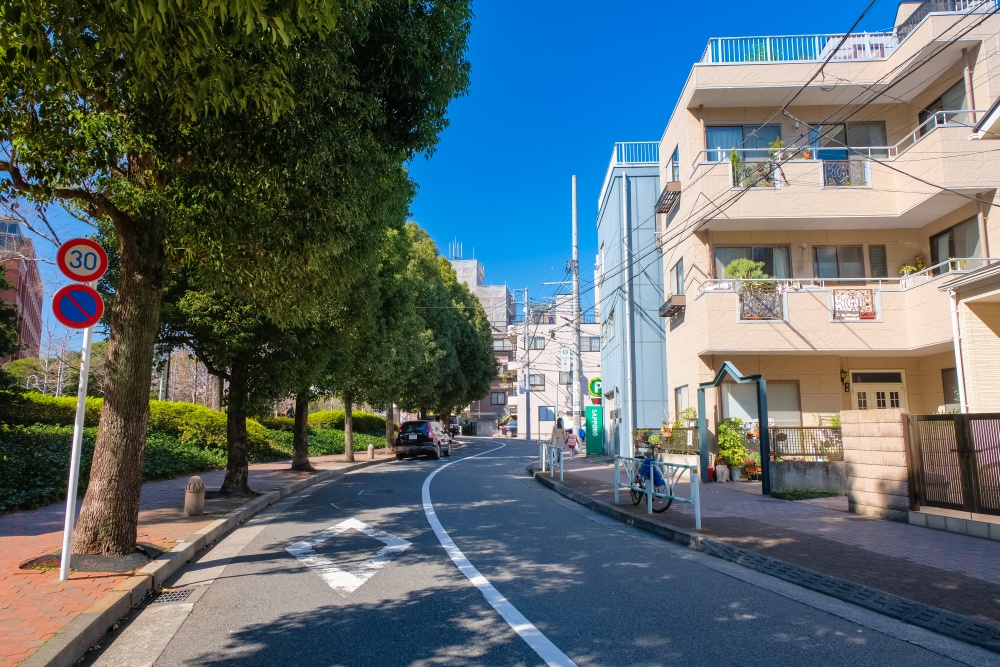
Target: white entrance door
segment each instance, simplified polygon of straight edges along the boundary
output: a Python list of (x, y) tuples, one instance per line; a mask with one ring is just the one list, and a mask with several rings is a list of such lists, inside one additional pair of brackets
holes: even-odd
[(906, 395), (902, 372), (896, 371), (860, 371), (852, 373), (852, 394), (853, 400), (852, 409), (864, 410), (883, 409), (906, 409)]

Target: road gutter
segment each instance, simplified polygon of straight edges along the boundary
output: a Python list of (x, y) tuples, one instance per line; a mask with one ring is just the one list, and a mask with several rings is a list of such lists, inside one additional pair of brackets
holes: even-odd
[(19, 667), (72, 667), (119, 621), (143, 601), (149, 593), (162, 586), (164, 582), (189, 562), (205, 547), (221, 539), (265, 509), (285, 498), (312, 486), (359, 469), (394, 460), (387, 458), (382, 460), (366, 461), (334, 470), (324, 470), (266, 493), (248, 502), (185, 538), (169, 551), (165, 552), (132, 575), (70, 622), (27, 659), (19, 663)]
[(778, 559), (712, 539), (676, 526), (662, 524), (624, 512), (615, 506), (596, 499), (540, 474), (533, 466), (528, 466), (528, 473), (544, 486), (591, 510), (664, 539), (848, 603), (853, 604), (917, 627), (995, 652), (1000, 654), (1000, 629), (972, 618), (818, 572)]

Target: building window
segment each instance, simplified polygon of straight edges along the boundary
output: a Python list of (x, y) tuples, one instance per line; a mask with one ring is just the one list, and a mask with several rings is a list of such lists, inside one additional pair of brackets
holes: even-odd
[(865, 278), (863, 251), (862, 246), (818, 246), (813, 248), (814, 260), (814, 274), (816, 278)]
[(944, 111), (956, 111), (966, 109), (966, 94), (964, 78), (960, 80), (947, 90), (943, 95), (932, 102), (922, 111), (918, 115), (920, 125), (918, 129), (920, 135), (922, 136), (942, 122), (967, 122), (966, 114), (941, 114), (947, 118), (939, 116), (937, 122), (928, 122), (936, 113)]
[(680, 182), (679, 147), (676, 146), (671, 158), (670, 171), (672, 182)]
[(669, 286), (669, 290), (672, 295), (684, 295), (684, 274), (683, 257), (670, 269)]
[(959, 406), (961, 402), (956, 368), (946, 368), (941, 370), (944, 401), (945, 406)]
[(598, 336), (589, 336), (588, 339), (588, 346), (586, 351), (593, 352), (601, 352), (601, 338)]
[(544, 349), (545, 345), (545, 338), (540, 336), (533, 336), (530, 340), (530, 350), (540, 350)]
[(607, 341), (614, 337), (615, 333), (615, 317), (613, 309), (603, 323), (603, 331), (604, 341)]
[(714, 250), (716, 278), (724, 278), (726, 268), (734, 259), (750, 259), (754, 261), (763, 263), (762, 270), (768, 275), (780, 279), (786, 279), (791, 278), (790, 263), (790, 250), (788, 246), (716, 246)]
[(491, 405), (504, 405), (506, 402), (506, 398), (505, 393), (499, 392), (491, 392)]
[(760, 126), (754, 125), (743, 126), (710, 126), (706, 128), (706, 145), (709, 162), (719, 162), (728, 161), (734, 149), (742, 160), (752, 160), (769, 159), (769, 145), (780, 138), (780, 125), (772, 125)]
[(888, 277), (888, 268), (886, 254), (886, 249), (884, 245), (869, 245), (869, 264), (871, 277), (876, 278), (883, 278)]
[(528, 381), (529, 385), (532, 390), (545, 390), (545, 378), (544, 374), (528, 374)]
[(555, 421), (555, 412), (553, 406), (539, 406), (538, 411), (538, 418), (540, 422), (549, 421)]
[[(887, 142), (884, 122), (865, 122), (863, 123), (833, 124), (816, 126), (810, 129), (810, 142), (813, 147), (817, 148), (816, 157), (823, 160), (848, 160), (851, 152), (848, 148), (860, 148), (885, 147)], [(887, 149), (871, 151), (871, 157), (888, 157)], [(864, 156), (868, 156), (868, 151), (864, 151)]]
[[(931, 262), (932, 266), (945, 262), (952, 258), (971, 258), (981, 256), (978, 218), (971, 218), (947, 230), (931, 237), (930, 241), (931, 249)], [(942, 272), (947, 272), (951, 267), (947, 267)]]
[(689, 407), (688, 386), (684, 385), (685, 386), (679, 386), (675, 388), (675, 415), (679, 416), (681, 412)]
[(512, 351), (515, 349), (513, 343), (507, 338), (501, 338), (497, 339), (493, 339), (493, 351)]
[(572, 372), (559, 371), (559, 385), (573, 385), (572, 376)]

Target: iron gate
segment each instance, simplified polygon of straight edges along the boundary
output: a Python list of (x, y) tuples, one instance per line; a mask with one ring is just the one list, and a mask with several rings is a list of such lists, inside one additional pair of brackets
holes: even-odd
[(1000, 515), (1000, 413), (984, 414), (908, 415), (909, 439), (909, 472), (911, 493), (918, 504), (985, 514)]

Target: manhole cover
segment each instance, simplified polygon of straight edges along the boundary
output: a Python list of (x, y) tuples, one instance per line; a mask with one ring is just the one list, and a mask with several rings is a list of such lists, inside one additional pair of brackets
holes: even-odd
[(192, 593), (194, 589), (182, 589), (161, 593), (157, 595), (148, 603), (149, 605), (170, 603), (183, 601)]
[(330, 503), (333, 507), (339, 510), (357, 510), (364, 509), (367, 507), (361, 503), (357, 502), (342, 502), (340, 503)]
[(392, 494), (393, 490), (391, 489), (367, 489), (359, 492), (359, 495), (388, 495)]

